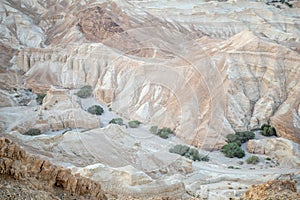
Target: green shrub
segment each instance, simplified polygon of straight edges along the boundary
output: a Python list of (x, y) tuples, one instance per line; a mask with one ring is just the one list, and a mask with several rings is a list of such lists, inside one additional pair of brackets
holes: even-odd
[(247, 164), (257, 164), (259, 162), (259, 158), (256, 156), (253, 156), (249, 157), (246, 161)]
[(169, 128), (163, 127), (165, 128), (160, 129), (159, 130), (157, 126), (153, 126), (150, 128), (150, 132), (153, 134), (160, 136), (160, 137), (165, 139), (169, 137), (170, 134), (173, 134), (173, 131)]
[(266, 158), (267, 161), (271, 161), (271, 158), (269, 157)]
[(171, 153), (175, 153), (180, 155), (183, 156), (189, 151), (190, 147), (189, 147), (185, 145), (182, 145), (178, 144), (180, 145), (175, 145), (173, 148), (169, 149), (170, 154)]
[(117, 124), (121, 126), (121, 125), (125, 125), (123, 123), (123, 119), (121, 118), (115, 118), (111, 120), (110, 120), (109, 124)]
[(187, 155), (185, 156), (188, 158), (189, 158), (194, 161), (200, 161), (200, 155), (198, 150), (193, 148), (190, 148)]
[(34, 129), (30, 129), (24, 133), (24, 135), (28, 135), (33, 136), (40, 135), (41, 134), (41, 130), (33, 128)]
[(254, 132), (250, 131), (246, 131), (242, 132), (237, 132), (236, 135), (240, 138), (238, 139), (242, 142), (240, 143), (244, 143), (251, 139), (254, 139), (255, 137), (255, 136)]
[(157, 135), (158, 133), (158, 126), (151, 126), (150, 131), (151, 133)]
[(39, 93), (37, 94), (35, 95), (37, 95), (36, 100), (39, 105), (41, 105), (43, 102), (43, 100), (46, 95), (47, 94), (43, 94)]
[(135, 128), (140, 127), (138, 126), (142, 123), (136, 120), (132, 120), (134, 121), (130, 121), (129, 120), (128, 125), (130, 128)]
[(261, 130), (262, 130), (266, 127), (268, 127), (269, 129), (270, 125), (266, 124), (264, 124), (261, 126)]
[(239, 145), (237, 146), (241, 146), (241, 144), (246, 142), (251, 139), (254, 139), (255, 137), (255, 136), (254, 132), (250, 131), (245, 131), (243, 132), (237, 132), (234, 134), (228, 134), (226, 137), (227, 144), (228, 143), (235, 143)]
[(225, 141), (228, 143), (236, 143), (240, 146), (241, 146), (241, 142), (239, 138), (236, 134), (228, 134), (226, 137), (227, 140)]
[(169, 137), (170, 134), (173, 134), (173, 131), (169, 128), (164, 127), (164, 128), (158, 130), (157, 135), (160, 136), (160, 137), (165, 139)]
[(229, 143), (223, 146), (221, 151), (223, 152), (226, 157), (230, 157), (231, 158), (236, 157), (241, 158), (245, 156), (245, 154), (244, 150), (240, 148), (240, 147), (237, 143), (233, 142), (234, 143)]
[(82, 98), (87, 98), (91, 96), (92, 94), (92, 87), (88, 85), (84, 86), (75, 94), (79, 97)]
[(272, 126), (267, 124), (263, 124), (261, 127), (262, 133), (262, 135), (267, 136), (277, 136), (276, 129)]
[(200, 155), (198, 150), (194, 148), (191, 148), (185, 145), (182, 145), (178, 144), (180, 145), (175, 145), (173, 148), (169, 149), (170, 154), (171, 153), (175, 153), (190, 159), (194, 161), (209, 161), (209, 158), (206, 154), (205, 156), (201, 155)]
[(103, 114), (104, 111), (102, 107), (98, 105), (94, 105), (90, 107), (89, 107), (87, 111), (92, 114), (99, 115)]

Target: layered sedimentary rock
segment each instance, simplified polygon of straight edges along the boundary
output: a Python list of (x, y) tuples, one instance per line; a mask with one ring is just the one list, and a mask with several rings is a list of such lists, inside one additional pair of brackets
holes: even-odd
[[(68, 88), (77, 88), (87, 84), (93, 86), (96, 97), (100, 100), (112, 105), (114, 110), (129, 118), (135, 118), (146, 123), (173, 128), (177, 136), (194, 145), (206, 148), (218, 148), (224, 144), (223, 136), (228, 133), (257, 127), (269, 121), (278, 129), (278, 134), (299, 142), (299, 137), (296, 133), (299, 129), (299, 113), (292, 111), (298, 109), (297, 97), (299, 93), (299, 48), (299, 29), (294, 25), (298, 23), (296, 16), (299, 8), (286, 8), (279, 13), (277, 8), (267, 5), (262, 2), (242, 2), (202, 3), (188, 4), (180, 9), (176, 2), (163, 2), (163, 6), (159, 6), (152, 2), (133, 2), (142, 8), (134, 7), (126, 1), (107, 3), (85, 3), (74, 6), (67, 4), (62, 10), (62, 2), (56, 2), (58, 6), (54, 8), (55, 1), (42, 7), (36, 4), (26, 5), (26, 12), (31, 5), (36, 9), (35, 13), (45, 13), (37, 18), (39, 22), (31, 21), (46, 30), (46, 42), (49, 46), (41, 48), (23, 48), (19, 53), (16, 63), (18, 67), (26, 72), (27, 86), (37, 92), (47, 91), (52, 84)], [(12, 3), (4, 6), (8, 11), (8, 16), (21, 15), (18, 10), (22, 9)], [(244, 4), (251, 6), (248, 10)], [(214, 9), (213, 13), (207, 12)], [(3, 24), (4, 29), (8, 25)]]
[(0, 170), (1, 174), (5, 174), (11, 176), (15, 179), (27, 179), (40, 190), (52, 192), (55, 190), (55, 187), (61, 188), (66, 191), (73, 194), (83, 196), (84, 198), (95, 199), (106, 199), (105, 195), (101, 189), (101, 185), (89, 179), (82, 177), (77, 174), (75, 175), (71, 173), (71, 170), (56, 166), (52, 164), (48, 161), (44, 160), (32, 155), (29, 155), (17, 145), (10, 140), (6, 138), (0, 137)]
[(182, 198), (185, 192), (185, 188), (183, 182), (170, 178), (163, 180), (154, 180), (149, 176), (145, 173), (131, 166), (127, 166), (118, 168), (110, 168), (106, 166), (99, 164), (92, 165), (82, 168), (77, 171), (83, 176), (90, 178), (97, 181), (101, 183), (103, 189), (111, 195), (116, 197), (119, 199), (126, 199), (130, 197), (135, 199), (144, 198), (150, 199), (151, 198), (172, 198), (176, 199), (178, 198)]
[[(51, 131), (55, 131), (64, 129), (69, 128), (76, 128), (91, 129), (96, 128), (100, 126), (100, 121), (98, 117), (89, 113), (82, 108), (78, 97), (71, 94), (68, 90), (54, 87), (51, 87), (48, 91), (42, 105), (37, 107), (31, 106), (16, 106), (12, 108), (8, 107), (3, 107), (0, 111), (0, 119), (3, 124), (1, 124), (2, 128), (9, 131), (14, 130), (24, 133), (25, 132), (32, 128), (39, 128), (42, 132)], [(35, 98), (28, 99), (28, 101), (35, 102)]]
[(100, 128), (82, 132), (75, 131), (70, 131), (56, 136), (35, 138), (25, 138), (17, 132), (12, 132), (10, 135), (24, 140), (23, 144), (27, 149), (33, 153), (36, 151), (45, 156), (54, 163), (67, 166), (75, 173), (79, 173), (83, 176), (91, 179), (100, 183), (106, 192), (119, 198), (126, 198), (130, 197), (139, 198), (152, 198), (165, 197), (182, 198), (185, 194), (185, 186), (181, 180), (173, 177), (173, 174), (180, 174), (185, 175), (193, 172), (193, 166), (192, 161), (178, 155), (167, 152), (172, 145), (170, 142), (155, 136), (150, 133), (139, 130), (133, 132), (117, 125), (110, 125), (104, 128)]
[(39, 112), (39, 121), (47, 120), (46, 124), (50, 126), (49, 129), (52, 130), (60, 130), (66, 128), (80, 128), (91, 129), (96, 128), (100, 126), (100, 121), (98, 117), (87, 112), (82, 109), (79, 99), (76, 96), (69, 94), (68, 90), (52, 87), (47, 93), (47, 94), (43, 101), (42, 108)]
[[(140, 198), (145, 194), (150, 198), (167, 197), (184, 198), (186, 185), (191, 195), (209, 195), (208, 188), (214, 188), (213, 197), (229, 197), (232, 190), (221, 184), (225, 181), (240, 181), (235, 188), (241, 193), (244, 189), (238, 189), (243, 179), (250, 183), (252, 179), (261, 182), (272, 179), (279, 171), (258, 172), (253, 176), (243, 175), (209, 164), (198, 165), (168, 151), (179, 138), (188, 144), (207, 149), (219, 149), (225, 142), (224, 136), (230, 133), (259, 127), (264, 123), (270, 122), (280, 136), (299, 142), (299, 79), (300, 53), (299, 3), (290, 2), (294, 7), (269, 5), (265, 2), (245, 1), (155, 1), (148, 0), (134, 1), (129, 0), (97, 1), (34, 0), (28, 1), (6, 0), (0, 2), (0, 100), (0, 130), (22, 140), (27, 150), (44, 155), (52, 162), (68, 166), (75, 172), (101, 183), (114, 197), (119, 193)], [(249, 141), (249, 151), (277, 157), (288, 166), (299, 167), (297, 150), (286, 140)], [(92, 115), (85, 111), (91, 99), (110, 106), (113, 117), (119, 115), (125, 119), (142, 121), (145, 126), (135, 131), (114, 126), (99, 129), (100, 118), (107, 122), (111, 119)], [(153, 125), (171, 128), (177, 137), (161, 140), (147, 131)], [(85, 101), (76, 97), (73, 93), (85, 84), (93, 87), (93, 97)], [(20, 135), (30, 128), (38, 128), (46, 132), (43, 136), (33, 137)], [(36, 105), (35, 93), (48, 93), (42, 105)], [(84, 128), (62, 133), (58, 132), (46, 133), (67, 128)], [(64, 187), (73, 189), (74, 184), (58, 181)], [(284, 160), (284, 154), (290, 154), (291, 160)], [(208, 187), (203, 179), (212, 180)], [(64, 179), (64, 173), (54, 180)], [(115, 190), (111, 185), (118, 185)]]
[[(163, 20), (166, 16), (159, 13), (160, 9), (149, 9), (158, 19), (141, 11), (141, 18), (134, 20), (135, 14), (142, 10), (129, 11), (125, 2), (114, 5), (110, 12), (108, 4), (93, 4), (71, 6), (68, 14), (64, 14), (61, 6), (53, 7), (54, 3), (44, 6), (52, 11), (45, 14), (40, 22), (29, 21), (47, 29), (47, 43), (50, 47), (42, 48), (25, 48), (19, 52), (17, 61), (13, 61), (18, 67), (26, 72), (27, 86), (38, 92), (47, 91), (52, 84), (68, 88), (76, 88), (88, 84), (93, 86), (97, 98), (109, 104), (117, 111), (129, 118), (135, 118), (155, 125), (173, 127), (177, 135), (192, 144), (209, 148), (220, 147), (223, 143), (222, 137), (230, 132), (259, 126), (270, 119), (278, 131), (279, 135), (297, 140), (298, 114), (297, 96), (299, 92), (298, 74), (299, 58), (297, 43), (298, 28), (292, 25), (297, 23), (296, 15), (297, 8), (282, 11), (280, 15), (276, 13), (278, 20), (283, 19), (280, 23), (267, 18), (274, 10), (263, 11), (269, 7), (260, 3), (251, 3), (253, 10), (246, 10), (239, 2), (230, 4), (241, 11), (230, 15), (223, 10), (230, 11), (228, 3), (217, 4), (216, 15), (208, 15), (214, 24), (213, 17), (226, 15), (226, 26), (219, 25), (221, 29), (206, 23), (203, 19), (193, 27), (188, 27), (184, 21), (180, 21), (182, 25)], [(36, 4), (19, 6), (12, 3), (5, 5), (2, 14), (8, 17), (16, 15), (25, 16), (17, 10), (25, 7), (27, 13), (30, 6), (36, 6), (37, 13), (48, 12)], [(180, 10), (186, 15), (179, 16), (194, 23), (197, 13), (202, 17), (206, 16), (208, 8), (215, 8), (211, 3), (204, 6), (194, 7), (194, 16), (187, 15), (187, 9)], [(109, 23), (105, 24), (107, 28), (94, 33), (101, 24), (95, 20), (87, 21), (82, 15), (92, 15), (98, 12), (105, 20), (107, 15)], [(251, 16), (239, 26), (236, 19), (244, 14)], [(114, 18), (114, 12), (120, 13), (118, 6), (124, 10), (122, 15), (126, 20)], [(79, 44), (74, 42), (75, 40), (79, 42), (96, 41), (105, 43)], [(122, 30), (113, 31), (114, 24), (122, 24)], [(130, 47), (123, 41), (134, 41), (138, 45)], [(140, 28), (143, 21), (152, 25), (150, 28)], [(273, 26), (257, 23), (264, 19)], [(46, 16), (52, 16), (53, 20), (45, 21)], [(59, 43), (66, 48), (53, 47)], [(185, 38), (187, 31), (194, 33)], [(247, 27), (251, 31), (242, 32)], [(69, 28), (62, 29), (67, 23)], [(145, 40), (151, 34), (151, 40)], [(39, 45), (31, 43), (29, 47)], [(163, 28), (157, 27), (157, 24), (161, 24)], [(144, 50), (142, 54), (135, 53)], [(91, 28), (86, 27), (90, 22)], [(209, 36), (201, 37), (204, 33)], [(173, 16), (177, 21), (179, 17)], [(212, 36), (222, 39), (207, 37)], [(82, 28), (78, 27), (77, 21)], [(259, 14), (259, 19), (255, 14)]]
[(278, 159), (281, 166), (292, 166), (296, 168), (298, 168), (300, 164), (300, 159), (299, 151), (300, 149), (299, 144), (293, 142), (289, 140), (282, 138), (272, 138), (272, 139), (250, 140), (247, 145), (247, 151), (250, 153), (258, 154), (262, 154), (266, 155), (270, 157), (274, 157)]

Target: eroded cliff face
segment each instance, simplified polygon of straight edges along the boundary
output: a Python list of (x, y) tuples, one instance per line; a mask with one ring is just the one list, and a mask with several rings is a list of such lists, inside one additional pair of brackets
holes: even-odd
[(48, 136), (42, 135), (37, 137), (25, 136), (16, 131), (12, 132), (6, 136), (15, 140), (19, 141), (21, 146), (29, 153), (36, 154), (46, 157), (49, 162), (59, 166), (64, 166), (73, 174), (79, 174), (83, 177), (87, 178), (99, 183), (109, 198), (116, 199), (126, 199), (130, 198), (137, 199), (145, 199), (169, 197), (175, 199), (187, 198), (185, 194), (185, 186), (182, 180), (175, 175), (182, 177), (193, 172), (194, 168), (191, 160), (169, 152), (169, 148), (174, 145), (168, 141), (139, 130), (129, 130), (124, 127), (113, 124), (105, 127), (80, 132), (77, 130), (68, 131), (63, 134)]
[[(15, 106), (11, 105), (7, 106), (1, 109), (0, 114), (1, 112), (0, 119), (3, 123), (2, 128), (8, 132), (15, 130), (23, 133), (33, 128), (39, 129), (43, 132), (52, 131), (57, 131), (65, 129), (77, 129), (75, 128), (84, 129), (92, 129), (100, 127), (100, 119), (96, 116), (89, 113), (83, 109), (78, 97), (73, 94), (69, 91), (65, 89), (55, 88), (53, 85), (47, 92), (42, 105), (37, 108), (34, 108), (30, 106), (19, 106), (15, 101), (11, 102), (3, 101), (2, 104), (7, 103), (14, 103)], [(26, 101), (30, 103), (27, 104), (35, 104), (35, 99), (30, 98)], [(9, 99), (12, 101), (13, 99)]]
[[(1, 137), (0, 140), (0, 175), (8, 175), (16, 180), (25, 181), (29, 181), (32, 187), (40, 191), (55, 194), (57, 190), (61, 189), (66, 192), (69, 196), (73, 195), (80, 199), (106, 199), (106, 197), (101, 189), (101, 185), (87, 178), (82, 177), (78, 174), (72, 174), (70, 169), (65, 169), (61, 167), (54, 165), (47, 160), (44, 160), (36, 156), (29, 155), (22, 149), (16, 144), (7, 138)], [(52, 195), (52, 199), (56, 199), (53, 197), (56, 195)]]
[[(8, 33), (3, 35), (2, 44), (15, 50), (7, 53), (13, 58), (10, 63), (14, 66), (25, 72), (26, 86), (37, 92), (47, 91), (52, 84), (71, 89), (86, 85), (93, 86), (95, 96), (100, 100), (111, 105), (113, 109), (127, 118), (136, 119), (149, 124), (169, 127), (175, 130), (176, 135), (192, 145), (210, 149), (217, 148), (224, 144), (224, 136), (229, 133), (258, 127), (262, 124), (270, 121), (277, 129), (279, 135), (299, 142), (299, 83), (299, 32), (297, 15), (299, 7), (280, 9), (261, 2), (208, 2), (186, 3), (186, 7), (181, 7), (175, 2), (162, 2), (161, 6), (149, 1), (129, 2), (125, 1), (111, 2), (81, 1), (73, 4), (63, 1), (51, 1), (39, 4), (37, 0), (30, 3), (22, 2), (8, 1), (1, 6), (2, 22), (0, 27)], [(12, 101), (6, 100), (6, 105), (13, 105)], [(36, 27), (28, 31), (28, 27)]]

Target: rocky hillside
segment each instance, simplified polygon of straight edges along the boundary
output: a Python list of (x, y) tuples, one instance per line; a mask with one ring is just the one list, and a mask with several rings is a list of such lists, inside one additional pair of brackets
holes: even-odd
[[(82, 177), (78, 174), (74, 176), (70, 170), (51, 164), (49, 161), (41, 159), (35, 156), (26, 154), (26, 152), (10, 140), (6, 138), (0, 137), (0, 168), (1, 184), (0, 191), (1, 197), (4, 197), (8, 199), (19, 199), (23, 198), (20, 194), (25, 196), (30, 195), (35, 199), (58, 199), (54, 196), (60, 196), (60, 198), (71, 199), (77, 198), (80, 199), (106, 199), (104, 193), (101, 189), (100, 184), (86, 178)], [(13, 190), (17, 186), (21, 190)]]
[[(10, 138), (1, 140), (6, 149), (1, 158), (3, 177), (9, 181), (25, 177), (32, 177), (34, 182), (42, 182), (42, 188), (29, 185), (21, 190), (42, 190), (43, 195), (85, 195), (97, 198), (104, 198), (104, 192), (108, 198), (166, 198), (185, 199), (194, 198), (221, 199), (241, 197), (250, 186), (273, 180), (284, 174), (295, 173), (294, 179), (299, 178), (300, 110), (300, 1), (239, 0), (221, 1), (201, 0), (197, 1), (183, 0), (110, 0), (1, 0), (0, 8), (0, 135)], [(274, 126), (280, 138), (268, 138), (255, 131), (254, 139), (240, 146), (246, 152), (244, 158), (227, 158), (219, 151), (226, 142), (226, 135), (240, 131), (256, 130), (266, 123)], [(169, 149), (179, 144), (198, 149), (203, 157), (212, 158), (206, 162), (196, 162), (186, 157), (171, 153)], [(156, 135), (155, 127), (159, 131), (164, 127), (173, 134), (164, 139)], [(89, 112), (90, 106), (102, 106), (102, 116)], [(245, 161), (255, 153), (260, 164), (255, 166)], [(52, 175), (40, 175), (45, 169), (54, 171)], [(116, 126), (109, 123), (120, 118), (123, 122)], [(131, 120), (138, 124), (136, 129), (128, 125)], [(59, 186), (59, 194), (51, 190)], [(15, 146), (16, 140), (23, 150)], [(15, 149), (19, 153), (7, 154)]]
[(185, 2), (183, 7), (176, 1), (162, 1), (159, 5), (154, 1), (122, 1), (112, 2), (90, 1), (73, 1), (53, 0), (45, 2), (37, 0), (33, 1), (20, 1), (8, 0), (1, 3), (1, 46), (2, 56), (1, 63), (3, 82), (0, 95), (4, 106), (16, 105), (14, 98), (9, 95), (12, 89), (22, 87), (29, 88), (36, 92), (45, 92), (53, 85), (71, 89), (91, 84), (97, 99), (111, 105), (113, 110), (128, 118), (134, 118), (149, 124), (169, 127), (175, 129), (176, 135), (191, 144), (206, 148), (217, 148), (224, 143), (223, 136), (230, 132), (259, 127), (262, 123), (271, 122), (277, 129), (279, 135), (299, 142), (299, 81), (299, 22), (297, 6), (280, 8), (261, 2), (250, 1), (220, 2)]

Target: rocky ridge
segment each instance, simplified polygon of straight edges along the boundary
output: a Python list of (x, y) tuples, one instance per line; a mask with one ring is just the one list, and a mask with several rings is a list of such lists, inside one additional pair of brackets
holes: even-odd
[(0, 168), (1, 176), (7, 175), (17, 180), (21, 180), (30, 181), (31, 184), (35, 189), (48, 192), (53, 193), (60, 188), (69, 195), (73, 194), (74, 196), (78, 196), (78, 198), (83, 199), (89, 198), (90, 199), (106, 199), (105, 195), (101, 189), (101, 185), (89, 179), (82, 177), (78, 174), (72, 174), (71, 170), (56, 166), (50, 163), (49, 161), (38, 158), (37, 156), (29, 155), (22, 149), (17, 145), (10, 140), (6, 138), (0, 137)]
[[(209, 149), (219, 149), (224, 143), (224, 136), (228, 133), (258, 127), (264, 123), (270, 122), (276, 127), (279, 135), (299, 142), (298, 130), (299, 118), (298, 106), (299, 86), (299, 43), (298, 39), (299, 34), (297, 13), (299, 8), (287, 8), (280, 11), (276, 8), (260, 2), (233, 2), (207, 3), (199, 2), (194, 4), (186, 3), (186, 7), (180, 8), (176, 2), (163, 2), (161, 7), (150, 1), (129, 2), (125, 1), (115, 2), (87, 2), (74, 5), (60, 1), (53, 1), (47, 4), (27, 4), (21, 5), (11, 0), (2, 6), (3, 21), (2, 28), (7, 32), (13, 31), (9, 22), (18, 28), (19, 21), (8, 21), (14, 16), (18, 16), (21, 21), (30, 7), (34, 8), (33, 18), (27, 19), (26, 23), (31, 23), (41, 28), (34, 29), (30, 32), (14, 32), (15, 37), (4, 36), (3, 43), (15, 50), (7, 56), (13, 58), (13, 65), (25, 72), (26, 86), (36, 92), (45, 92), (53, 85), (72, 89), (87, 85), (93, 86), (95, 95), (99, 100), (111, 105), (113, 109), (127, 118), (134, 118), (146, 123), (161, 126), (167, 126), (175, 129), (176, 135), (190, 144)], [(10, 39), (22, 42), (22, 48), (16, 52), (17, 44), (4, 42)], [(35, 40), (30, 43), (31, 39), (24, 42), (22, 38), (34, 38), (42, 34), (39, 40)], [(6, 105), (12, 104), (10, 100), (5, 99)], [(246, 9), (245, 3), (252, 9)], [(213, 13), (207, 12), (214, 9)], [(223, 20), (219, 23), (218, 18)]]
[[(291, 172), (299, 173), (299, 127), (300, 122), (299, 93), (299, 54), (300, 50), (299, 35), (299, 2), (291, 1), (292, 7), (284, 6), (279, 8), (262, 1), (229, 1), (225, 2), (207, 1), (132, 1), (76, 0), (72, 1), (58, 0), (34, 0), (28, 1), (6, 0), (0, 2), (0, 131), (7, 134), (12, 141), (18, 140), (19, 144), (32, 154), (42, 155), (53, 164), (67, 166), (73, 173), (78, 173), (101, 184), (103, 190), (118, 198), (118, 193), (131, 197), (140, 198), (145, 193), (151, 198), (156, 198), (158, 194), (180, 198), (199, 197), (217, 199), (240, 196), (250, 184), (257, 184), (277, 178), (281, 174)], [(248, 141), (248, 152), (258, 154), (260, 161), (264, 161), (267, 156), (278, 158), (279, 164), (273, 169), (261, 162), (256, 166), (238, 164), (240, 160), (228, 160), (220, 152), (203, 151), (213, 158), (211, 162), (199, 164), (169, 153), (168, 149), (173, 145), (185, 143), (207, 150), (220, 149), (225, 143), (225, 136), (230, 133), (258, 128), (264, 123), (269, 123), (276, 128), (278, 135), (295, 142), (280, 138)], [(113, 117), (122, 117), (126, 120), (139, 120), (145, 125), (135, 130), (111, 125), (103, 128)], [(171, 128), (177, 136), (164, 140), (148, 132), (151, 125)], [(74, 92), (85, 84), (93, 87), (93, 97), (85, 100), (75, 97)], [(104, 117), (91, 115), (85, 111), (92, 103), (101, 104), (105, 109)], [(34, 137), (21, 135), (30, 128), (40, 128), (44, 134)], [(35, 93), (48, 93), (42, 105), (36, 105)], [(118, 185), (117, 190), (111, 185)]]

